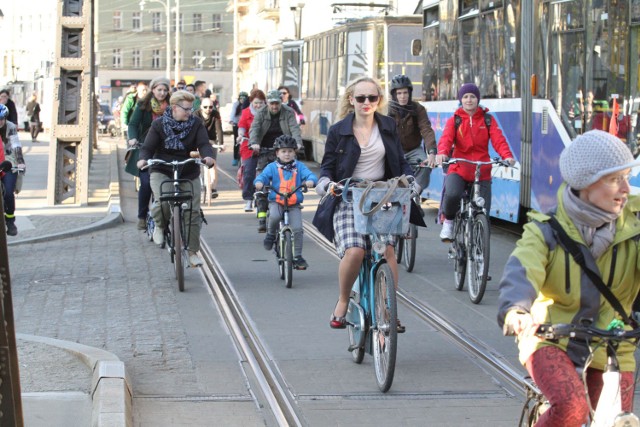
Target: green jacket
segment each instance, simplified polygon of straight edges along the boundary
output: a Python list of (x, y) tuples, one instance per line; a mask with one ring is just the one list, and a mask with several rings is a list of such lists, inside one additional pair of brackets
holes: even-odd
[(122, 123), (126, 126), (129, 124), (132, 114), (137, 103), (137, 92), (129, 92), (126, 96), (121, 109), (121, 119)]
[[(251, 145), (255, 144), (260, 145), (271, 124), (271, 116), (268, 105), (267, 105), (256, 113), (250, 129), (249, 136), (250, 140), (249, 144)], [(299, 148), (303, 147), (303, 144), (299, 125), (298, 125), (295, 112), (290, 108), (284, 105), (281, 105), (279, 120), (280, 127), (283, 133), (283, 134), (292, 136), (297, 142)]]
[[(498, 323), (502, 328), (507, 311), (516, 308), (530, 312), (536, 324), (547, 323), (576, 323), (582, 318), (592, 318), (595, 326), (604, 330), (617, 315), (609, 303), (582, 271), (571, 255), (562, 248), (548, 222), (549, 216), (534, 211), (528, 215), (533, 220), (525, 225), (523, 234), (507, 262), (500, 285)], [(611, 245), (598, 259), (594, 259), (577, 229), (565, 211), (562, 202), (562, 193), (566, 185), (562, 185), (557, 193), (558, 207), (555, 216), (570, 237), (579, 243), (587, 264), (593, 269), (601, 273), (604, 283), (608, 284), (628, 315), (640, 289), (640, 259), (638, 255), (640, 235), (640, 221), (637, 216), (640, 211), (640, 197), (630, 195), (621, 215), (617, 220), (615, 236)], [(586, 345), (562, 340), (558, 343), (542, 341), (535, 337), (522, 337), (519, 342), (519, 360), (524, 364), (533, 352), (544, 346), (552, 345), (558, 347), (567, 353), (576, 366), (583, 366), (588, 352)], [(618, 354), (621, 371), (635, 371), (634, 345), (624, 343), (619, 346)], [(590, 366), (602, 370), (606, 362), (605, 348), (599, 347)]]
[(144, 143), (144, 140), (148, 132), (150, 127), (153, 120), (153, 113), (150, 111), (145, 111), (140, 108), (139, 105), (136, 105), (133, 113), (129, 121), (128, 128), (128, 139), (137, 139), (140, 144)]

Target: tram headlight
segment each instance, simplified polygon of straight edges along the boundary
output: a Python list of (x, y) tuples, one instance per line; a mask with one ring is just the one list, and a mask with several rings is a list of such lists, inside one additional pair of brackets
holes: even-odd
[(475, 205), (481, 208), (483, 208), (485, 205), (485, 200), (483, 197), (479, 196), (478, 195), (475, 199)]

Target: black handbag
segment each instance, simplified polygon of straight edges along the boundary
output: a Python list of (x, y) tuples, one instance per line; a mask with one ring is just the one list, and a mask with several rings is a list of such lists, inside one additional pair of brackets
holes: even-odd
[(333, 242), (334, 235), (333, 216), (336, 208), (342, 197), (327, 194), (321, 199), (313, 218), (312, 223), (324, 237), (331, 242)]
[(599, 273), (592, 270), (586, 264), (584, 256), (577, 243), (569, 236), (561, 225), (554, 216), (551, 216), (549, 223), (553, 230), (556, 231), (558, 239), (566, 251), (570, 253), (575, 261), (583, 270), (592, 282), (613, 308), (621, 317), (626, 325), (630, 325), (634, 328), (638, 327), (637, 322), (629, 317), (619, 301), (603, 281)]

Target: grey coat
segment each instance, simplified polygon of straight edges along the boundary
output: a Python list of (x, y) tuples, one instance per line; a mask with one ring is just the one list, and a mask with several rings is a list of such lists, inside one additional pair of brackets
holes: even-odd
[[(250, 129), (249, 136), (249, 145), (261, 145), (262, 140), (269, 129), (271, 121), (271, 117), (268, 106), (267, 106), (258, 111), (258, 112), (255, 116)], [(297, 141), (298, 148), (302, 148), (303, 146), (300, 129), (296, 119), (296, 113), (290, 108), (284, 105), (281, 105), (280, 118), (279, 122), (283, 134), (291, 136)]]

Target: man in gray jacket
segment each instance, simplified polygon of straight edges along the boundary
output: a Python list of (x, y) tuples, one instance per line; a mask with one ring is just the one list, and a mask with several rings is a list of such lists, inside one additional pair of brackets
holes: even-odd
[[(283, 134), (291, 136), (296, 140), (298, 147), (298, 151), (302, 150), (303, 146), (300, 129), (296, 119), (296, 114), (294, 110), (282, 104), (278, 90), (270, 90), (267, 95), (267, 107), (258, 111), (252, 123), (249, 134), (249, 143), (250, 147), (258, 156), (256, 175), (259, 174), (266, 165), (275, 160), (276, 156), (273, 147), (275, 139)], [(266, 232), (266, 214), (268, 206), (266, 195), (260, 195), (256, 200), (257, 214), (259, 222), (258, 231), (260, 234)]]

